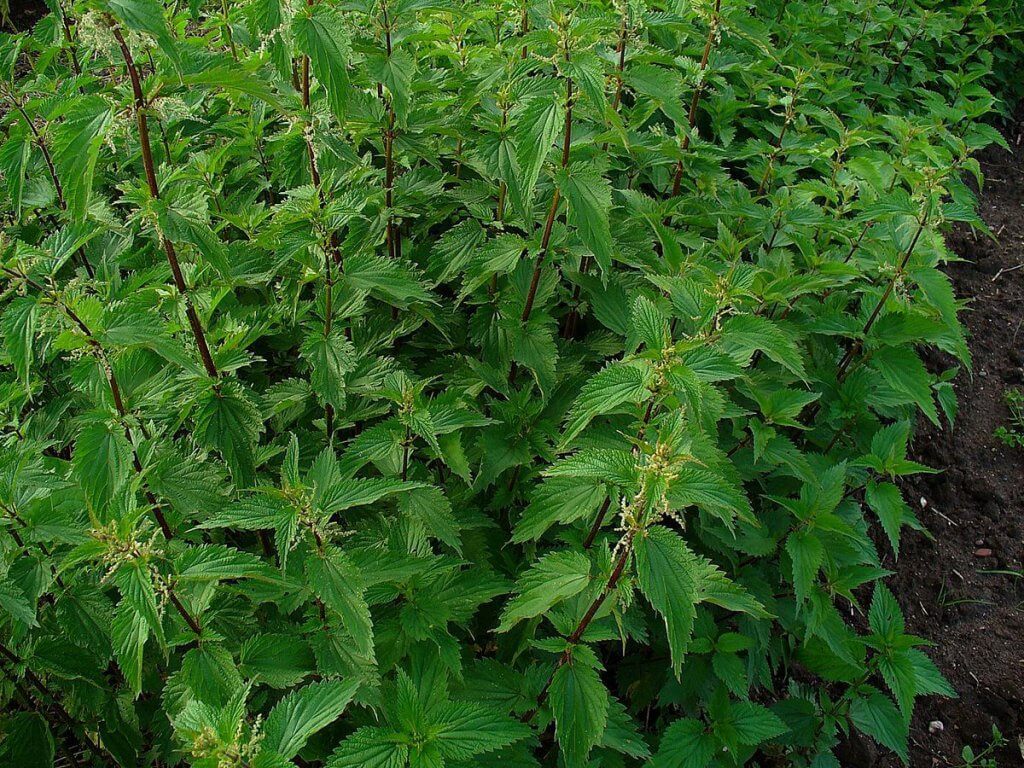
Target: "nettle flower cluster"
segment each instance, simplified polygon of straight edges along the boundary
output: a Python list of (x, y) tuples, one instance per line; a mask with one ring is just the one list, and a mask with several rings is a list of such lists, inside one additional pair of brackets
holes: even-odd
[(836, 765), (839, 742), (854, 728), (908, 759), (907, 731), (917, 698), (954, 693), (903, 623), (882, 558), (917, 521), (896, 483), (925, 468), (906, 457), (914, 419), (952, 420), (957, 406), (950, 379), (971, 361), (948, 278), (943, 233), (956, 221), (985, 232), (967, 178), (982, 182), (974, 152), (1002, 138), (981, 120), (1001, 106), (991, 91), (1017, 52), (1011, 7), (918, 0), (778, 0), (462, 2), (458, 0), (251, 0), (165, 4), (157, 0), (60, 0), (32, 31), (1, 37), (0, 422), (0, 762), (10, 765), (389, 768), (485, 765), (722, 767), (746, 764)]

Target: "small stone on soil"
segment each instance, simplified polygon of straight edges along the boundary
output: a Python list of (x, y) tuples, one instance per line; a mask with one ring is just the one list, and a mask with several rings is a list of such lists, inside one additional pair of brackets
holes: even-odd
[(944, 725), (942, 721), (934, 720), (929, 723), (928, 728), (929, 732), (933, 734), (944, 731)]
[(983, 558), (991, 557), (993, 553), (991, 549), (982, 547), (984, 548), (979, 548), (974, 551), (974, 554), (976, 557)]

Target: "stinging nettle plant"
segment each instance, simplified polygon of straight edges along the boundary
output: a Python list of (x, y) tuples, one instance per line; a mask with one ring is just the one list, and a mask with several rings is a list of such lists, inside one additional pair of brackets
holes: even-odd
[[(954, 695), (883, 583), (905, 528), (922, 528), (896, 483), (927, 468), (906, 457), (915, 418), (951, 422), (957, 409), (951, 379), (971, 361), (945, 264), (944, 231), (956, 221), (985, 232), (968, 178), (982, 182), (976, 151), (1004, 139), (982, 120), (998, 110), (1020, 47), (1012, 7), (931, 0), (478, 2), (431, 0), (253, 0), (164, 4), (156, 0), (60, 0), (32, 31), (0, 37), (3, 227), (0, 237), (0, 658), (2, 764), (224, 768), (462, 766), (835, 766), (841, 741), (857, 730), (908, 761), (908, 727), (918, 696)], [(921, 349), (936, 348), (955, 368), (925, 366)]]

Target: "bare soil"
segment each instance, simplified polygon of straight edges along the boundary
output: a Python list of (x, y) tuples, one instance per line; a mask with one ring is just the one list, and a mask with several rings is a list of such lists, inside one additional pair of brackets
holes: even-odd
[[(959, 699), (926, 698), (918, 702), (911, 730), (911, 767), (960, 766), (962, 746), (969, 745), (977, 752), (992, 741), (993, 723), (1010, 743), (996, 754), (1000, 768), (1024, 765), (1024, 631), (1024, 449), (1007, 447), (992, 434), (1000, 426), (1008, 425), (1009, 413), (1003, 398), (1006, 389), (1024, 386), (1024, 129), (1023, 121), (1001, 128), (1014, 150), (991, 149), (981, 158), (986, 180), (980, 195), (982, 217), (997, 237), (996, 242), (958, 227), (948, 235), (949, 246), (963, 261), (947, 267), (957, 295), (969, 302), (963, 318), (969, 331), (975, 371), (961, 373), (955, 383), (960, 412), (952, 429), (938, 430), (923, 420), (914, 442), (915, 459), (943, 471), (938, 475), (914, 477), (903, 488), (931, 536), (913, 532), (906, 537), (898, 561), (890, 554), (885, 566), (897, 571), (888, 583), (906, 613), (908, 629), (937, 643), (929, 653), (959, 693)], [(938, 369), (950, 363), (935, 354), (930, 362)]]

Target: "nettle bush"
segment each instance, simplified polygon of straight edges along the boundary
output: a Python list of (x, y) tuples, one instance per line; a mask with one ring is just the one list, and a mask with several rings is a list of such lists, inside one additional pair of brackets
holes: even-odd
[[(986, 87), (1002, 19), (977, 3), (853, 1), (494, 3), (401, 0), (159, 4), (154, 0), (66, 0), (29, 33), (2, 38), (2, 396), (0, 649), (4, 765), (239, 766), (634, 766), (839, 765), (833, 751), (853, 728), (908, 759), (907, 729), (917, 696), (954, 695), (882, 584), (905, 527), (921, 528), (897, 483), (926, 468), (906, 457), (917, 412), (934, 422), (954, 417), (953, 374), (971, 363), (944, 264), (943, 232), (955, 221), (984, 230), (965, 176), (981, 177), (973, 152), (1001, 138), (979, 120), (998, 106)], [(936, 348), (960, 365), (944, 371), (922, 362), (921, 348)]]

